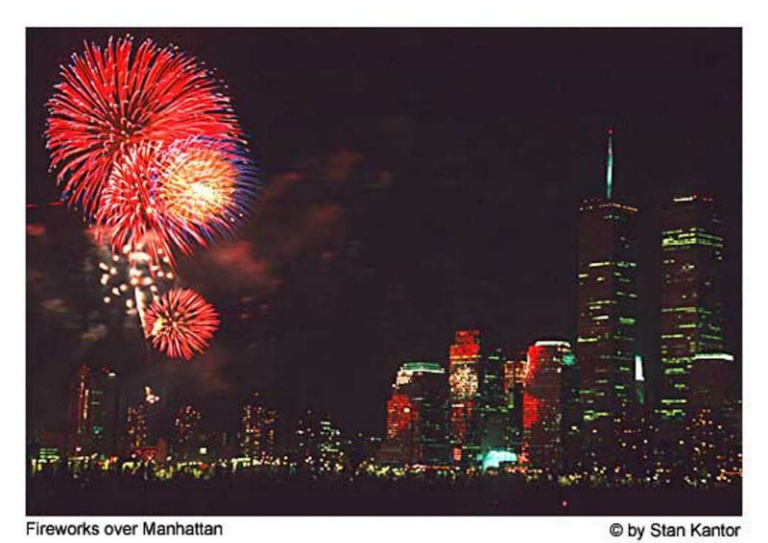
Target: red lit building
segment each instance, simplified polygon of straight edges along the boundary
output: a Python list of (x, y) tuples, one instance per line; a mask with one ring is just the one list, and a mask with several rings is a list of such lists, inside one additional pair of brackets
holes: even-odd
[(570, 344), (564, 341), (538, 341), (528, 349), (523, 406), (523, 460), (528, 466), (539, 469), (546, 473), (556, 475), (562, 470), (563, 456), (563, 429), (562, 425), (563, 411), (563, 366), (573, 364), (573, 355)]
[(393, 394), (387, 405), (387, 438), (381, 448), (378, 458), (380, 462), (402, 464), (444, 464), (449, 461), (447, 422), (447, 383), (445, 371), (439, 364), (428, 362), (411, 362), (403, 365), (397, 375), (393, 388)]
[(480, 336), (479, 330), (460, 330), (455, 332), (454, 342), (449, 349), (450, 418), (452, 455), (455, 461), (466, 461), (467, 453), (472, 454), (479, 446), (479, 441), (476, 410), (479, 398), (480, 364), (481, 359)]

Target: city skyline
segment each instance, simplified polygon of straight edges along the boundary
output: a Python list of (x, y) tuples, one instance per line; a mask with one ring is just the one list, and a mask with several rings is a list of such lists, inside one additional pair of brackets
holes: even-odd
[[(386, 407), (385, 435), (341, 432), (334, 424), (334, 414), (320, 408), (319, 436), (323, 436), (323, 425), (329, 425), (339, 444), (332, 447), (341, 457), (331, 463), (347, 467), (353, 441), (366, 450), (378, 439), (379, 446), (363, 461), (398, 466), (416, 465), (455, 466), (470, 470), (504, 462), (546, 475), (607, 470), (643, 479), (698, 470), (695, 481), (707, 482), (719, 471), (740, 473), (741, 396), (736, 382), (740, 363), (733, 354), (724, 352), (726, 341), (720, 278), (727, 241), (721, 232), (722, 221), (713, 198), (700, 195), (674, 197), (665, 208), (660, 242), (664, 258), (660, 271), (663, 283), (661, 353), (665, 371), (658, 391), (649, 386), (636, 344), (637, 316), (636, 268), (642, 264), (635, 255), (635, 209), (611, 199), (612, 131), (609, 127), (605, 198), (586, 198), (580, 208), (578, 291), (578, 332), (575, 341), (551, 338), (532, 341), (524, 356), (502, 347), (505, 342), (485, 328), (456, 330), (445, 362), (407, 361), (398, 369)], [(319, 416), (308, 408), (297, 421), (286, 418), (254, 391), (245, 403), (241, 427), (234, 433), (214, 427), (201, 428), (202, 413), (187, 402), (180, 406), (170, 433), (146, 421), (164, 402), (146, 385), (143, 401), (127, 406), (124, 431), (121, 425), (119, 376), (108, 368), (91, 368), (82, 364), (71, 382), (69, 428), (65, 439), (46, 437), (66, 455), (131, 455), (143, 458), (192, 458), (209, 450), (219, 458), (221, 445), (264, 463), (283, 455), (317, 467), (317, 459), (292, 456), (319, 445), (302, 445), (306, 434), (315, 435), (306, 421)], [(36, 437), (33, 441), (49, 456), (52, 448)]]
[[(595, 113), (598, 97), (584, 103), (586, 115), (573, 108), (570, 115), (579, 119), (562, 125), (545, 116), (539, 122), (530, 118), (544, 109), (546, 101), (534, 102), (530, 112), (515, 111), (515, 105), (505, 107), (510, 119), (509, 125), (490, 121), (480, 113), (484, 108), (478, 100), (456, 109), (459, 94), (443, 94), (442, 108), (434, 109), (432, 118), (423, 119), (424, 104), (411, 103), (400, 117), (391, 102), (377, 112), (366, 137), (365, 122), (349, 132), (348, 142), (339, 132), (333, 132), (333, 142), (318, 145), (315, 136), (306, 134), (301, 138), (307, 145), (303, 154), (317, 157), (317, 164), (297, 159), (299, 149), (275, 149), (277, 137), (256, 136), (262, 146), (254, 145), (254, 151), (267, 175), (266, 194), (277, 199), (279, 206), (264, 205), (264, 219), (257, 218), (247, 239), (271, 243), (271, 252), (264, 253), (254, 244), (226, 246), (215, 257), (234, 266), (249, 265), (255, 280), (263, 282), (254, 289), (258, 294), (254, 302), (241, 302), (248, 288), (232, 293), (218, 287), (217, 280), (229, 276), (209, 263), (195, 262), (203, 271), (191, 270), (207, 280), (206, 288), (224, 302), (228, 315), (250, 314), (241, 324), (233, 323), (229, 329), (221, 331), (224, 353), (217, 353), (214, 361), (192, 361), (205, 369), (183, 368), (176, 370), (148, 367), (161, 362), (138, 353), (140, 375), (132, 376), (141, 390), (146, 384), (169, 389), (166, 393), (169, 397), (202, 397), (216, 419), (216, 405), (226, 404), (227, 396), (245, 397), (249, 389), (273, 390), (282, 411), (299, 413), (304, 407), (302, 398), (317, 397), (317, 403), (340, 415), (341, 427), (370, 432), (384, 428), (381, 406), (386, 402), (393, 373), (404, 360), (425, 359), (447, 363), (444, 346), (455, 330), (477, 321), (495, 324), (512, 348), (524, 348), (532, 341), (549, 335), (575, 342), (573, 275), (559, 270), (572, 268), (573, 250), (568, 250), (578, 202), (583, 196), (600, 195), (604, 178), (605, 157), (604, 132), (607, 125), (615, 126), (613, 191), (616, 196), (637, 207), (644, 218), (646, 237), (651, 239), (648, 226), (670, 193), (684, 193), (695, 172), (715, 159), (703, 157), (701, 148), (712, 148), (711, 140), (696, 146), (695, 118), (710, 98), (704, 98), (677, 113), (679, 118), (664, 122), (656, 116), (642, 122), (638, 113), (647, 107), (629, 99), (626, 82), (615, 83), (637, 68), (638, 58), (633, 66), (609, 62), (607, 75), (597, 76), (597, 81), (609, 83), (610, 89), (595, 91), (612, 102), (604, 111)], [(740, 223), (740, 192), (738, 183), (731, 187), (721, 181), (725, 170), (735, 177), (741, 166), (736, 159), (729, 163), (724, 159), (719, 166), (710, 168), (712, 178), (696, 181), (702, 189), (710, 189), (725, 206), (726, 225), (730, 232), (738, 231)], [(649, 302), (644, 306), (643, 329), (640, 333), (640, 353), (647, 362), (646, 372), (650, 383), (658, 383), (660, 365), (654, 344), (655, 299), (652, 273), (646, 270), (640, 280), (641, 295)], [(321, 235), (328, 236), (312, 246), (299, 246), (298, 251), (267, 236), (273, 228), (257, 230), (261, 227), (280, 227), (276, 232), (288, 232), (290, 226), (310, 224), (312, 220), (319, 221)], [(596, 52), (606, 42), (642, 40), (640, 33), (629, 39), (605, 30), (601, 37), (584, 40), (584, 34), (551, 34), (563, 43), (573, 40)], [(289, 187), (292, 173), (297, 177), (298, 186), (319, 199), (299, 209), (304, 214), (287, 221), (275, 215), (281, 207), (302, 203), (302, 199)], [(729, 235), (729, 267), (731, 292), (740, 291), (740, 236)], [(666, 165), (670, 175), (681, 181), (658, 180), (656, 190), (643, 195), (638, 178), (637, 168), (648, 173), (663, 169), (658, 163)], [(740, 306), (740, 296), (729, 296), (729, 323), (737, 332), (728, 334), (732, 352), (740, 359), (740, 312), (732, 309)], [(42, 204), (50, 200), (51, 184), (30, 175), (28, 204)], [(70, 370), (89, 357), (102, 359), (110, 351), (86, 342), (87, 348), (78, 353), (66, 354)], [(31, 226), (49, 223), (70, 230), (81, 227), (68, 218), (39, 218), (39, 210), (31, 209), (29, 213)], [(297, 131), (311, 130), (333, 115), (338, 115), (347, 129), (355, 125), (355, 108), (350, 106), (351, 113), (316, 114), (315, 121)], [(658, 78), (668, 77), (672, 67), (685, 67), (685, 60), (700, 58), (695, 54), (670, 60), (651, 55), (659, 63)], [(724, 122), (727, 129), (720, 131), (720, 138), (732, 145), (738, 142), (738, 121), (714, 118), (712, 122)], [(401, 211), (402, 224), (387, 220), (366, 220), (362, 215), (377, 209), (387, 212)], [(566, 179), (579, 178), (579, 183), (571, 186), (565, 181), (553, 181), (553, 174), (546, 170), (558, 163), (568, 165), (564, 171), (573, 170)], [(486, 136), (485, 145), (462, 156), (455, 151), (465, 149), (471, 133)], [(700, 91), (714, 100), (731, 81), (726, 78), (714, 79), (713, 88), (702, 87)], [(414, 82), (422, 81), (420, 89), (411, 91), (411, 97), (438, 96), (435, 85), (417, 77)], [(500, 32), (489, 39), (466, 34), (466, 44), (500, 45), (504, 43)], [(476, 114), (463, 125), (446, 121), (444, 116), (452, 107), (465, 115)], [(519, 93), (531, 97), (535, 90), (549, 87), (529, 76)], [(249, 111), (258, 111), (256, 104), (249, 104), (245, 96), (236, 94), (237, 103), (245, 107), (245, 123), (256, 123)], [(293, 258), (308, 260), (311, 273), (303, 273), (295, 266), (289, 266), (281, 251)], [(370, 324), (356, 323), (345, 314), (362, 311), (374, 317)], [(659, 33), (648, 33), (647, 42), (659, 53), (665, 49)], [(361, 40), (360, 35), (345, 38), (342, 33), (331, 33), (329, 40), (338, 51), (341, 43), (352, 39)], [(325, 330), (327, 339), (312, 336), (307, 330), (313, 329), (296, 316), (301, 314), (320, 330)], [(738, 66), (726, 68), (715, 56), (710, 64), (723, 72), (718, 75), (738, 73)], [(249, 351), (247, 342), (233, 341), (234, 337), (252, 333), (256, 338), (254, 351)], [(371, 133), (382, 135), (388, 132), (390, 138), (384, 147), (374, 148)], [(556, 106), (568, 120), (566, 105), (577, 106), (577, 93)], [(667, 91), (674, 102), (679, 105), (686, 92), (671, 86)], [(689, 48), (707, 45), (700, 35), (691, 30)], [(281, 38), (268, 31), (263, 39), (299, 44), (298, 38)], [(670, 145), (668, 128), (673, 124), (672, 131), (685, 132), (679, 143)], [(407, 154), (415, 150), (428, 154), (421, 167)], [(710, 77), (710, 65), (705, 63), (688, 69)], [(522, 35), (533, 40), (546, 40), (527, 32), (510, 37), (511, 42), (520, 43)], [(497, 218), (506, 208), (520, 217), (517, 221)], [(249, 86), (235, 73), (232, 86), (243, 91)], [(30, 146), (30, 167), (39, 169), (35, 146)], [(643, 262), (655, 261), (647, 256), (656, 250), (646, 239)], [(308, 304), (302, 300), (317, 286), (317, 303)], [(127, 370), (118, 372), (127, 375), (136, 372), (127, 360), (118, 362)], [(427, 168), (438, 165), (446, 172), (429, 177)], [(361, 195), (367, 200), (363, 206), (349, 204), (351, 198)], [(490, 93), (490, 102), (499, 105), (501, 89)], [(319, 353), (318, 362), (302, 366), (299, 362)], [(359, 97), (348, 102), (358, 110), (367, 101)], [(596, 60), (582, 61), (581, 66), (595, 68), (603, 64)], [(208, 61), (209, 45), (199, 44), (205, 50), (194, 52)], [(536, 277), (547, 273), (553, 278), (550, 287)], [(362, 392), (354, 383), (370, 382), (373, 388)], [(507, 255), (501, 254), (507, 242), (518, 247)], [(445, 46), (437, 32), (433, 52)], [(172, 373), (189, 382), (186, 388), (172, 378)], [(636, 115), (616, 115), (623, 108), (631, 108)], [(541, 178), (531, 173), (535, 162), (542, 170)], [(32, 324), (44, 324), (45, 308)], [(55, 409), (50, 408), (40, 420), (49, 421)], [(401, 235), (405, 232), (417, 233), (410, 242)], [(61, 34), (63, 40), (73, 39), (77, 32)], [(507, 152), (516, 152), (514, 159), (500, 159)], [(323, 278), (323, 269), (339, 278), (333, 279)], [(44, 212), (66, 214), (66, 210), (53, 208)], [(291, 333), (307, 347), (298, 349)], [(739, 100), (737, 96), (729, 102), (729, 107), (738, 107)], [(335, 85), (355, 80), (340, 76)], [(455, 156), (454, 164), (444, 158), (442, 153)], [(61, 375), (62, 369), (49, 370), (48, 375)], [(524, 231), (532, 226), (539, 239)], [(690, 126), (684, 126), (683, 118), (695, 119)], [(507, 181), (508, 191), (502, 179), (519, 177), (515, 182)], [(534, 200), (536, 205), (526, 206), (519, 201)], [(213, 50), (214, 64), (220, 65), (218, 54)], [(344, 280), (352, 286), (341, 294)], [(537, 64), (531, 58), (525, 66), (529, 69)], [(358, 227), (363, 227), (360, 235), (349, 235)], [(114, 334), (101, 341), (108, 344), (114, 340)], [(305, 39), (309, 34), (295, 31), (295, 35)], [(312, 118), (309, 112), (302, 111), (303, 120)], [(238, 362), (244, 351), (250, 360)], [(342, 389), (350, 391), (351, 396), (336, 393)], [(223, 70), (232, 70), (234, 65), (225, 63)], [(389, 80), (403, 83), (403, 75)], [(270, 269), (281, 269), (271, 275), (263, 272)], [(268, 78), (272, 72), (262, 71), (260, 76)], [(437, 322), (436, 326), (425, 326), (422, 322)], [(389, 259), (399, 259), (400, 265), (391, 264)], [(406, 146), (410, 139), (410, 148), (398, 149), (396, 145)], [(506, 281), (499, 277), (514, 271)], [(521, 137), (515, 125), (529, 137)], [(251, 133), (265, 134), (261, 127)], [(440, 220), (441, 209), (446, 215), (446, 220)], [(644, 67), (654, 66), (653, 62), (645, 61)], [(488, 169), (486, 176), (481, 172), (484, 164)], [(375, 280), (366, 283), (366, 273)], [(552, 66), (550, 74), (555, 74), (558, 66)], [(435, 182), (443, 174), (445, 183)], [(248, 273), (232, 276), (240, 280)], [(37, 377), (28, 373), (33, 385)], [(440, 300), (444, 294), (450, 294), (451, 298)], [(653, 138), (661, 138), (654, 148)], [(694, 157), (703, 159), (699, 167)], [(349, 345), (339, 345), (342, 337)], [(676, 156), (670, 150), (684, 151)], [(447, 126), (442, 140), (439, 133)], [(361, 298), (357, 303), (350, 301), (357, 296)], [(81, 333), (88, 333), (90, 322)], [(526, 266), (516, 265), (522, 258)], [(413, 271), (406, 268), (408, 263), (413, 264)], [(662, 152), (641, 153), (650, 149)], [(249, 319), (258, 321), (248, 327)], [(380, 74), (378, 82), (388, 78)], [(458, 217), (459, 221), (452, 221), (447, 217)], [(255, 386), (263, 379), (265, 386)], [(180, 31), (175, 34), (183, 38), (184, 32)], [(531, 292), (528, 296), (520, 295), (527, 290)], [(40, 361), (44, 368), (51, 365)], [(376, 311), (366, 310), (366, 304)], [(44, 421), (43, 425), (57, 425)], [(700, 84), (704, 79), (693, 79)]]

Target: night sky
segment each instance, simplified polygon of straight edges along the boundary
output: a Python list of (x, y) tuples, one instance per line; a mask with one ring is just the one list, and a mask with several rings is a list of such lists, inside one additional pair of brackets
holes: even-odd
[[(27, 332), (28, 430), (66, 428), (68, 380), (78, 363), (105, 364), (120, 372), (125, 400), (139, 397), (145, 384), (157, 389), (172, 411), (184, 400), (199, 406), (209, 429), (236, 430), (240, 404), (252, 390), (260, 390), (289, 420), (306, 406), (330, 413), (344, 431), (384, 432), (386, 399), (397, 368), (406, 360), (425, 359), (447, 363), (448, 346), (455, 328), (479, 324), (491, 328), (508, 349), (520, 349), (543, 337), (575, 338), (576, 224), (579, 201), (603, 191), (606, 127), (614, 126), (614, 198), (640, 208), (640, 348), (652, 385), (658, 377), (660, 208), (675, 194), (704, 191), (718, 198), (727, 224), (726, 314), (731, 350), (741, 355), (741, 30), (457, 29), (315, 29), (131, 30), (134, 36), (177, 45), (206, 63), (227, 84), (264, 184), (260, 199), (238, 239), (180, 262), (181, 284), (196, 288), (224, 314), (211, 351), (189, 363), (169, 362), (148, 351), (135, 324), (112, 305), (105, 307), (84, 223), (60, 205), (27, 210)], [(27, 204), (57, 201), (58, 194), (44, 146), (45, 106), (63, 63), (89, 39), (104, 44), (109, 35), (125, 35), (126, 29), (35, 29), (27, 33)]]

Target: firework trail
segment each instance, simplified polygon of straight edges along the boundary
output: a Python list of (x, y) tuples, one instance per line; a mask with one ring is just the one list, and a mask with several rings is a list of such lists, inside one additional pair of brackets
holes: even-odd
[[(103, 302), (107, 304), (123, 302), (125, 306), (125, 311), (128, 316), (139, 316), (143, 329), (145, 308), (159, 292), (163, 288), (176, 277), (168, 265), (169, 259), (162, 256), (155, 264), (147, 254), (139, 251), (131, 251), (129, 247), (125, 247), (122, 254), (113, 254), (108, 246), (100, 245), (98, 268), (101, 273), (99, 281), (104, 293)], [(98, 244), (99, 233), (91, 231), (92, 235)]]
[(190, 289), (172, 289), (152, 302), (145, 314), (144, 327), (146, 337), (151, 340), (153, 347), (172, 358), (183, 358), (188, 360), (196, 353), (205, 352), (220, 322), (219, 316), (215, 309), (198, 294)]
[(57, 182), (64, 187), (63, 196), (74, 206), (80, 208), (89, 219), (99, 206), (102, 190), (107, 182), (113, 166), (130, 147), (143, 141), (166, 142), (203, 136), (237, 145), (243, 137), (227, 97), (221, 93), (217, 82), (195, 59), (172, 47), (161, 48), (148, 39), (134, 49), (133, 37), (110, 39), (105, 48), (86, 43), (82, 56), (73, 53), (71, 65), (61, 68), (62, 81), (48, 103), (49, 115), (46, 134), (52, 169), (57, 169)]
[(144, 334), (153, 346), (171, 358), (191, 358), (195, 352), (204, 352), (219, 323), (218, 312), (199, 295), (190, 289), (172, 290), (160, 296), (158, 282), (173, 280), (176, 254), (189, 255), (223, 237), (230, 237), (249, 211), (257, 189), (256, 170), (247, 157), (242, 133), (228, 100), (220, 91), (219, 83), (193, 58), (172, 47), (161, 48), (148, 39), (134, 49), (133, 37), (110, 39), (105, 48), (86, 43), (82, 55), (73, 54), (70, 66), (61, 68), (62, 80), (48, 103), (47, 146), (59, 186), (63, 186), (62, 199), (90, 220), (97, 245), (108, 247), (112, 254), (100, 262), (102, 286), (106, 289), (105, 304), (124, 295), (127, 313), (139, 316)]

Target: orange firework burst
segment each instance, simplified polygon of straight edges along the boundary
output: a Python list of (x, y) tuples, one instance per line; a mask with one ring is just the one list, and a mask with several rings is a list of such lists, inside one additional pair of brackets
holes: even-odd
[(196, 246), (207, 246), (212, 226), (204, 223), (191, 223), (178, 213), (170, 213), (161, 189), (165, 178), (164, 157), (167, 152), (160, 143), (145, 143), (129, 149), (122, 160), (115, 164), (103, 192), (101, 206), (96, 210), (95, 218), (98, 228), (99, 241), (110, 245), (114, 253), (118, 254), (126, 250), (145, 252), (156, 263), (167, 257), (170, 267), (174, 268), (174, 251), (178, 250), (185, 254), (191, 254)]
[(166, 213), (177, 221), (216, 228), (215, 223), (224, 223), (224, 228), (228, 228), (236, 209), (236, 192), (240, 173), (236, 165), (237, 158), (226, 151), (221, 144), (192, 141), (174, 145), (164, 155), (162, 167), (163, 177), (159, 193), (165, 205)]
[(175, 267), (174, 252), (190, 255), (197, 247), (206, 247), (218, 237), (231, 235), (237, 225), (246, 215), (254, 189), (255, 181), (250, 164), (238, 154), (227, 150), (228, 143), (191, 138), (166, 145), (160, 142), (143, 142), (126, 150), (121, 160), (116, 163), (102, 192), (101, 203), (94, 217), (100, 236), (99, 241), (108, 243), (116, 254), (127, 249), (144, 252), (155, 262), (167, 257), (171, 268)]
[(209, 342), (219, 325), (219, 315), (211, 304), (192, 289), (173, 289), (155, 300), (146, 311), (144, 325), (145, 336), (151, 341), (153, 347), (165, 354), (170, 358), (183, 358), (188, 361), (196, 353), (202, 353), (208, 348)]

